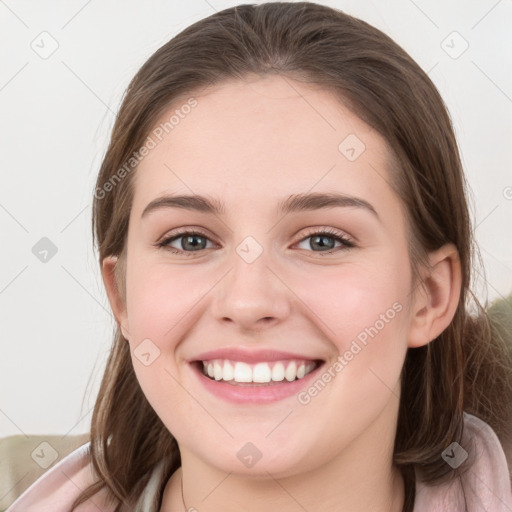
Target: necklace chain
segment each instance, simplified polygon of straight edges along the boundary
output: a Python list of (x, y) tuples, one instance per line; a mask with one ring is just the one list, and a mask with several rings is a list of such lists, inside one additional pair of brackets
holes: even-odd
[(181, 493), (182, 501), (184, 509), (185, 512), (187, 512), (188, 509), (187, 508), (184, 500), (183, 483), (183, 474), (181, 474)]

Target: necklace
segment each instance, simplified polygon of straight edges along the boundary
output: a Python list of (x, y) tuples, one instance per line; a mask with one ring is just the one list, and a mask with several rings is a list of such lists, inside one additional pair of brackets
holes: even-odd
[(181, 473), (181, 492), (182, 502), (184, 507), (184, 511), (187, 512), (188, 510), (185, 503), (184, 499), (183, 484), (183, 476)]

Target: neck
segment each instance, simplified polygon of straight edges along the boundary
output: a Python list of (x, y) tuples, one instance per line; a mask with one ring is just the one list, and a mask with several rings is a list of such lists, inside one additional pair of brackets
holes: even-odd
[[(229, 475), (219, 482), (219, 486), (226, 484), (223, 491), (216, 496), (206, 495), (201, 499), (194, 498), (197, 494), (192, 487), (188, 493), (183, 480), (183, 471), (179, 469), (181, 502), (168, 511), (181, 510), (185, 512), (195, 512), (199, 510), (207, 512), (228, 512), (241, 510), (242, 503), (246, 512), (254, 512), (263, 510), (285, 512), (295, 512), (301, 509), (311, 512), (330, 510), (360, 512), (371, 510), (377, 512), (402, 512), (405, 498), (405, 490), (402, 476), (397, 468), (393, 469), (385, 483), (377, 490), (374, 486), (366, 485), (363, 491), (354, 492), (354, 488), (338, 482), (335, 486), (326, 486), (325, 481), (313, 482), (306, 476), (301, 479), (295, 478), (293, 482), (286, 479), (271, 479), (266, 483), (262, 482), (249, 484), (234, 478), (228, 485), (226, 481)], [(301, 489), (307, 489), (307, 493), (301, 492)], [(212, 488), (210, 494), (217, 490)], [(374, 483), (370, 479), (367, 484)], [(244, 492), (239, 492), (242, 487)], [(208, 505), (203, 504), (208, 500)], [(191, 507), (191, 503), (197, 504)]]

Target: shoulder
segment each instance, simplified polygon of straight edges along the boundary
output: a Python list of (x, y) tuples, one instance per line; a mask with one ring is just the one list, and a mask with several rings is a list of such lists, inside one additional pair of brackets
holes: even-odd
[(503, 512), (512, 510), (512, 495), (510, 475), (504, 451), (495, 431), (485, 422), (473, 415), (464, 412), (464, 422), (463, 443), (466, 449), (455, 443), (449, 446), (441, 455), (445, 461), (455, 469), (463, 464), (466, 460), (469, 465), (460, 477), (436, 486), (425, 485), (421, 480), (417, 480), (414, 512), (438, 512), (456, 510), (468, 510), (468, 512), (480, 510), (491, 510), (495, 512)]
[[(9, 507), (5, 512), (53, 512), (69, 512), (74, 501), (83, 490), (96, 481), (95, 475), (90, 456), (90, 443), (86, 443), (68, 455), (52, 468), (46, 472), (19, 496)], [(114, 509), (105, 502), (105, 492), (100, 491), (89, 500), (78, 507), (75, 511), (80, 512), (98, 511), (98, 505), (103, 512), (110, 512)]]

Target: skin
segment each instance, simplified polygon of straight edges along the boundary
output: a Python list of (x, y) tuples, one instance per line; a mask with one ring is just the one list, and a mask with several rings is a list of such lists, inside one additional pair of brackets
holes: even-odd
[[(448, 245), (429, 255), (431, 267), (422, 269), (423, 287), (413, 284), (408, 252), (405, 214), (401, 201), (390, 186), (389, 155), (385, 140), (325, 90), (275, 76), (227, 81), (196, 95), (198, 104), (143, 160), (136, 171), (135, 190), (129, 225), (126, 268), (126, 301), (117, 293), (113, 273), (116, 257), (105, 258), (102, 273), (113, 312), (131, 349), (134, 368), (144, 394), (179, 445), (183, 466), (172, 475), (165, 490), (161, 511), (184, 511), (180, 486), (183, 477), (185, 504), (200, 511), (311, 511), (402, 511), (404, 496), (403, 480), (392, 461), (400, 394), (399, 379), (407, 349), (427, 344), (442, 332), (454, 317), (460, 290), (460, 269), (455, 247)], [(325, 360), (329, 367), (348, 349), (352, 341), (398, 301), (403, 309), (305, 406), (295, 396), (270, 404), (234, 405), (208, 393), (186, 361), (204, 351), (223, 347), (268, 348), (297, 352)], [(379, 217), (360, 207), (338, 207), (278, 216), (277, 203), (292, 194), (311, 192), (340, 192), (369, 201)], [(224, 216), (171, 208), (160, 209), (141, 219), (142, 210), (155, 198), (168, 194), (206, 194), (225, 202)], [(183, 227), (202, 228), (208, 238), (196, 240), (206, 249), (177, 255), (154, 244)], [(357, 243), (349, 250), (336, 241), (334, 254), (315, 245), (310, 233), (327, 227)], [(367, 147), (355, 161), (349, 161), (337, 148), (348, 134), (355, 134)], [(252, 236), (264, 250), (250, 265), (235, 250), (246, 236)], [(160, 356), (146, 367), (132, 352), (147, 337), (160, 351)], [(250, 440), (263, 455), (253, 467), (246, 468), (236, 454)], [(184, 250), (180, 237), (171, 243), (174, 248)], [(180, 106), (176, 102), (155, 126)]]

